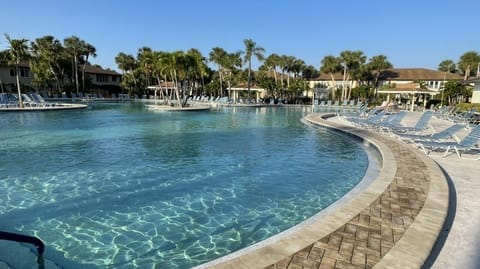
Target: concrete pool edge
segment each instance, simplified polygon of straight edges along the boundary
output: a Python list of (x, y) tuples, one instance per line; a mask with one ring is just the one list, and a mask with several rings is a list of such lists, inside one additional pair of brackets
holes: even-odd
[[(263, 268), (281, 260), (286, 257), (319, 240), (339, 228), (350, 220), (376, 199), (383, 193), (393, 180), (397, 169), (395, 159), (392, 153), (388, 147), (380, 141), (370, 136), (366, 133), (361, 134), (353, 128), (339, 125), (333, 122), (324, 119), (318, 115), (314, 120), (307, 115), (306, 120), (311, 123), (338, 130), (353, 135), (362, 139), (375, 146), (382, 156), (383, 166), (377, 178), (359, 194), (337, 207), (334, 211), (306, 224), (302, 223), (298, 229), (295, 229), (291, 232), (279, 235), (263, 241), (255, 245), (235, 252), (231, 254), (204, 264), (198, 266), (195, 268)], [(324, 117), (329, 114), (323, 114)]]
[[(402, 144), (404, 148), (412, 153), (426, 165), (426, 169), (430, 179), (428, 192), (422, 208), (412, 223), (400, 239), (372, 268), (421, 268), (429, 257), (432, 250), (441, 232), (448, 213), (449, 205), (449, 187), (446, 177), (437, 163), (415, 148), (389, 137), (384, 137), (384, 139), (389, 139), (394, 141), (398, 144)], [(310, 122), (322, 125), (327, 125), (333, 128), (337, 128), (347, 132), (351, 132), (350, 126), (334, 124), (332, 122), (326, 121), (326, 117), (330, 117), (332, 113), (320, 115), (321, 121), (310, 119)], [(416, 167), (411, 168), (416, 170)]]

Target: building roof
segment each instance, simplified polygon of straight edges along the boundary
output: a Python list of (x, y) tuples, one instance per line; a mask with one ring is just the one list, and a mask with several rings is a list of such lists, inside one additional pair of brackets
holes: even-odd
[[(446, 73), (442, 71), (433, 70), (424, 68), (394, 68), (382, 72), (380, 79), (383, 80), (411, 81), (418, 80), (434, 81), (453, 80), (463, 80), (463, 77), (459, 75), (450, 73)], [(323, 81), (327, 81), (331, 80), (330, 74), (326, 73), (322, 73), (320, 76), (312, 80)], [(335, 80), (343, 80), (343, 72), (338, 72), (334, 74)]]
[(397, 84), (396, 83), (395, 88), (385, 89), (378, 90), (378, 93), (383, 93), (404, 94), (416, 94), (420, 93), (434, 95), (438, 94), (438, 91), (431, 90), (427, 89), (421, 89), (419, 83), (408, 83), (406, 84)]
[(115, 71), (102, 68), (102, 67), (94, 65), (87, 65), (85, 71), (86, 73), (93, 74), (113, 75), (117, 76), (121, 76), (121, 74)]
[[(30, 68), (29, 63), (29, 61), (22, 60), (20, 63), (19, 67), (26, 68)], [(10, 67), (6, 62), (0, 61), (0, 66), (3, 66)]]
[(408, 81), (419, 80), (435, 80), (439, 81), (448, 80), (463, 80), (463, 77), (459, 75), (450, 73), (446, 73), (442, 71), (433, 70), (424, 68), (395, 68), (391, 69), (382, 72), (382, 76), (381, 76), (383, 80), (404, 80)]

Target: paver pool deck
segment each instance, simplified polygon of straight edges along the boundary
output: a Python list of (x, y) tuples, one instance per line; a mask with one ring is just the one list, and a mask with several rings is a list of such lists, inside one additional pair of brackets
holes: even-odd
[(355, 128), (338, 120), (330, 121), (318, 114), (306, 116), (307, 121), (360, 137), (377, 147), (382, 155), (383, 164), (378, 178), (360, 193), (341, 205), (330, 213), (313, 220), (290, 232), (282, 234), (267, 241), (234, 254), (205, 265), (210, 268), (373, 268), (421, 268), (429, 256), (446, 219), (449, 205), (449, 190), (446, 178), (438, 165), (430, 158), (418, 150), (398, 140), (381, 133)]

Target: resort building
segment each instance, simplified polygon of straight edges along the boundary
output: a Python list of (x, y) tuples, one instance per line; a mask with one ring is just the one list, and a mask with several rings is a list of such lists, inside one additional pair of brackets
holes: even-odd
[[(398, 84), (409, 84), (419, 82), (424, 82), (428, 90), (439, 91), (445, 82), (449, 80), (463, 80), (463, 77), (459, 75), (445, 72), (423, 68), (394, 68), (382, 72), (378, 85), (380, 88), (385, 86), (392, 88)], [(331, 75), (323, 73), (317, 78), (311, 81), (310, 82), (310, 87), (318, 91), (322, 92), (322, 90), (325, 92), (333, 87), (337, 88), (343, 86), (343, 74), (339, 72), (332, 75), (334, 76), (335, 82), (333, 82)], [(351, 79), (346, 87), (354, 88), (358, 86), (358, 82)]]
[[(16, 69), (6, 65), (0, 64), (0, 88), (1, 86), (0, 91), (3, 90), (1, 89), (6, 90), (7, 85), (16, 85)], [(32, 83), (33, 75), (31, 74), (29, 64), (26, 62), (21, 64), (19, 68), (20, 76), (19, 75), (20, 84), (25, 85), (31, 85)]]
[[(97, 92), (108, 95), (121, 92), (120, 84), (122, 75), (120, 73), (100, 67), (96, 65), (86, 65), (85, 71), (86, 79), (91, 85), (88, 89), (89, 92)], [(16, 75), (15, 68), (0, 63), (0, 91), (16, 91)], [(39, 90), (32, 82), (33, 80), (33, 73), (32, 73), (28, 62), (24, 62), (20, 66), (19, 70), (20, 74), (19, 78), (21, 86), (33, 90)], [(69, 83), (70, 77), (65, 77), (65, 84)], [(81, 73), (81, 68), (79, 65), (79, 73)], [(81, 80), (80, 75), (79, 76), (79, 80)]]
[(93, 85), (98, 86), (113, 86), (120, 87), (121, 78), (121, 74), (112, 70), (102, 68), (102, 67), (95, 65), (87, 65), (86, 68), (86, 75), (88, 75)]
[(435, 91), (440, 91), (446, 81), (451, 80), (463, 80), (463, 77), (459, 75), (441, 71), (433, 70), (422, 68), (395, 68), (383, 72), (379, 82), (379, 88), (385, 85), (400, 84), (409, 84), (419, 82), (424, 82), (427, 89)]

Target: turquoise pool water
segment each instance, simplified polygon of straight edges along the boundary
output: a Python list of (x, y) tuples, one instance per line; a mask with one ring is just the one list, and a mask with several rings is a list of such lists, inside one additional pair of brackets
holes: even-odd
[[(203, 112), (179, 112), (157, 113), (145, 110), (141, 104), (97, 104), (86, 110), (57, 112), (0, 114), (0, 230), (17, 231), (38, 236), (46, 243), (46, 258), (66, 268), (188, 268), (216, 258), (253, 244), (289, 228), (310, 217), (337, 200), (356, 185), (364, 175), (368, 165), (367, 155), (361, 147), (348, 138), (300, 123), (300, 118), (311, 110), (307, 108), (229, 108)], [(9, 253), (0, 253), (0, 258)]]

